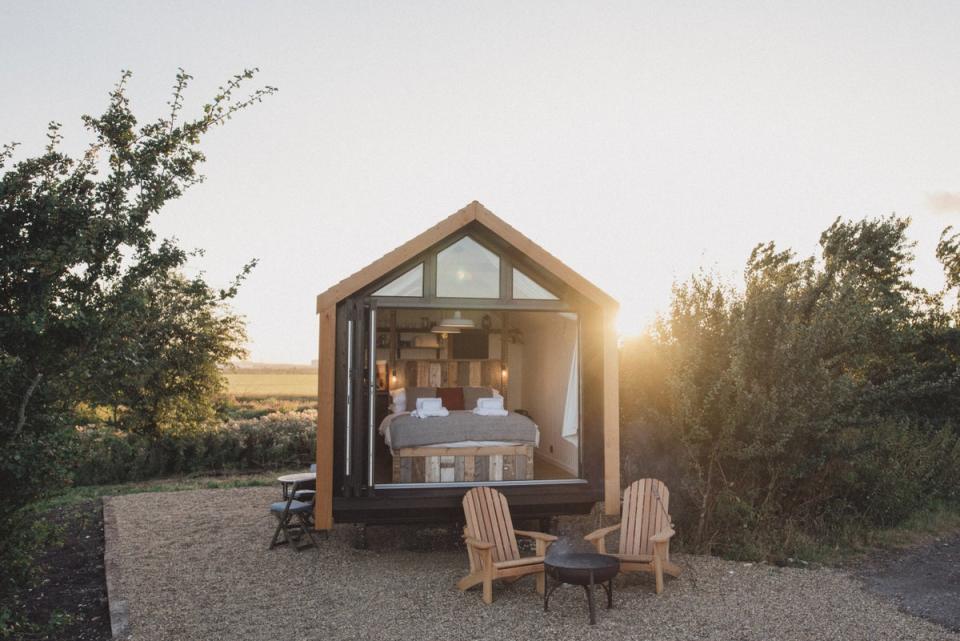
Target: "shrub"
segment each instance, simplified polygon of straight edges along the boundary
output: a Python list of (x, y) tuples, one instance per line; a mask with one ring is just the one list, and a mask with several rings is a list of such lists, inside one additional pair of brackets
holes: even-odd
[(165, 431), (156, 436), (115, 430), (102, 424), (78, 428), (77, 453), (74, 459), (74, 481), (77, 486), (128, 482), (179, 474), (249, 471), (308, 465), (315, 460), (316, 410), (307, 410), (293, 413), (273, 413), (253, 419), (242, 419), (185, 431)]
[(960, 334), (953, 319), (942, 311), (942, 298), (917, 289), (909, 281), (910, 244), (905, 240), (906, 221), (893, 218), (834, 225), (821, 236), (822, 257), (800, 260), (770, 244), (757, 246), (746, 265), (744, 287), (738, 290), (703, 274), (675, 287), (671, 310), (646, 337), (626, 342), (621, 355), (621, 399), (624, 466), (628, 478), (659, 476), (673, 489), (671, 507), (685, 543), (698, 550), (745, 558), (788, 555), (846, 530), (897, 526), (917, 511), (945, 504), (960, 505), (956, 480), (960, 472), (960, 436), (953, 421), (960, 413)]

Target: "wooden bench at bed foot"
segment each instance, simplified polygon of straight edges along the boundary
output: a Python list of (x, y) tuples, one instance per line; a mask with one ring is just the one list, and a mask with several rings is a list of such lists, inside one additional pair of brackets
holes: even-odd
[(393, 453), (393, 468), (392, 479), (394, 483), (428, 483), (530, 480), (534, 479), (534, 445), (522, 445), (494, 446), (455, 448), (431, 447), (404, 448)]

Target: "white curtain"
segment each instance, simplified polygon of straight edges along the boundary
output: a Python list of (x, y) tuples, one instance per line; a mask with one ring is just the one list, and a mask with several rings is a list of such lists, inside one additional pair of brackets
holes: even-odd
[(572, 329), (574, 336), (572, 343), (572, 353), (570, 359), (570, 367), (566, 392), (561, 436), (573, 445), (578, 447), (579, 409), (578, 344), (578, 338), (576, 334), (576, 323), (574, 322), (571, 329), (569, 324), (565, 331)]

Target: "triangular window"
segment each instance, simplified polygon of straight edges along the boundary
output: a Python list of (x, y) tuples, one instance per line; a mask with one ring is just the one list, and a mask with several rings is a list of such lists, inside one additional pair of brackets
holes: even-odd
[(469, 237), (464, 237), (437, 254), (437, 297), (443, 297), (496, 299), (500, 297), (500, 257)]
[(528, 276), (514, 267), (513, 272), (513, 298), (525, 300), (557, 300), (559, 298), (534, 281)]
[(374, 292), (372, 296), (397, 297), (423, 297), (423, 275), (424, 267), (422, 262), (416, 266)]

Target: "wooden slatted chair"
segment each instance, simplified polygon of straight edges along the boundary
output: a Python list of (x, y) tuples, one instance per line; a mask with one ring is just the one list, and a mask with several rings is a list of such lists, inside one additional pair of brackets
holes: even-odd
[[(465, 519), (464, 535), (469, 557), (470, 573), (458, 582), (458, 587), (462, 592), (478, 584), (483, 584), (482, 597), (484, 603), (489, 604), (493, 601), (492, 583), (496, 578), (511, 582), (530, 574), (536, 575), (536, 590), (543, 595), (545, 582), (543, 562), (549, 546), (557, 537), (539, 532), (514, 530), (506, 498), (500, 492), (488, 487), (476, 487), (467, 492), (463, 500)], [(535, 557), (520, 557), (516, 536), (526, 537), (535, 540)]]
[(675, 535), (669, 513), (669, 491), (662, 481), (647, 478), (636, 481), (627, 488), (623, 498), (621, 523), (596, 530), (584, 537), (594, 545), (598, 553), (607, 554), (605, 537), (619, 530), (619, 551), (611, 554), (621, 560), (621, 572), (647, 571), (655, 575), (657, 595), (663, 591), (663, 573), (675, 577), (679, 576), (681, 568), (669, 560), (669, 541)]

